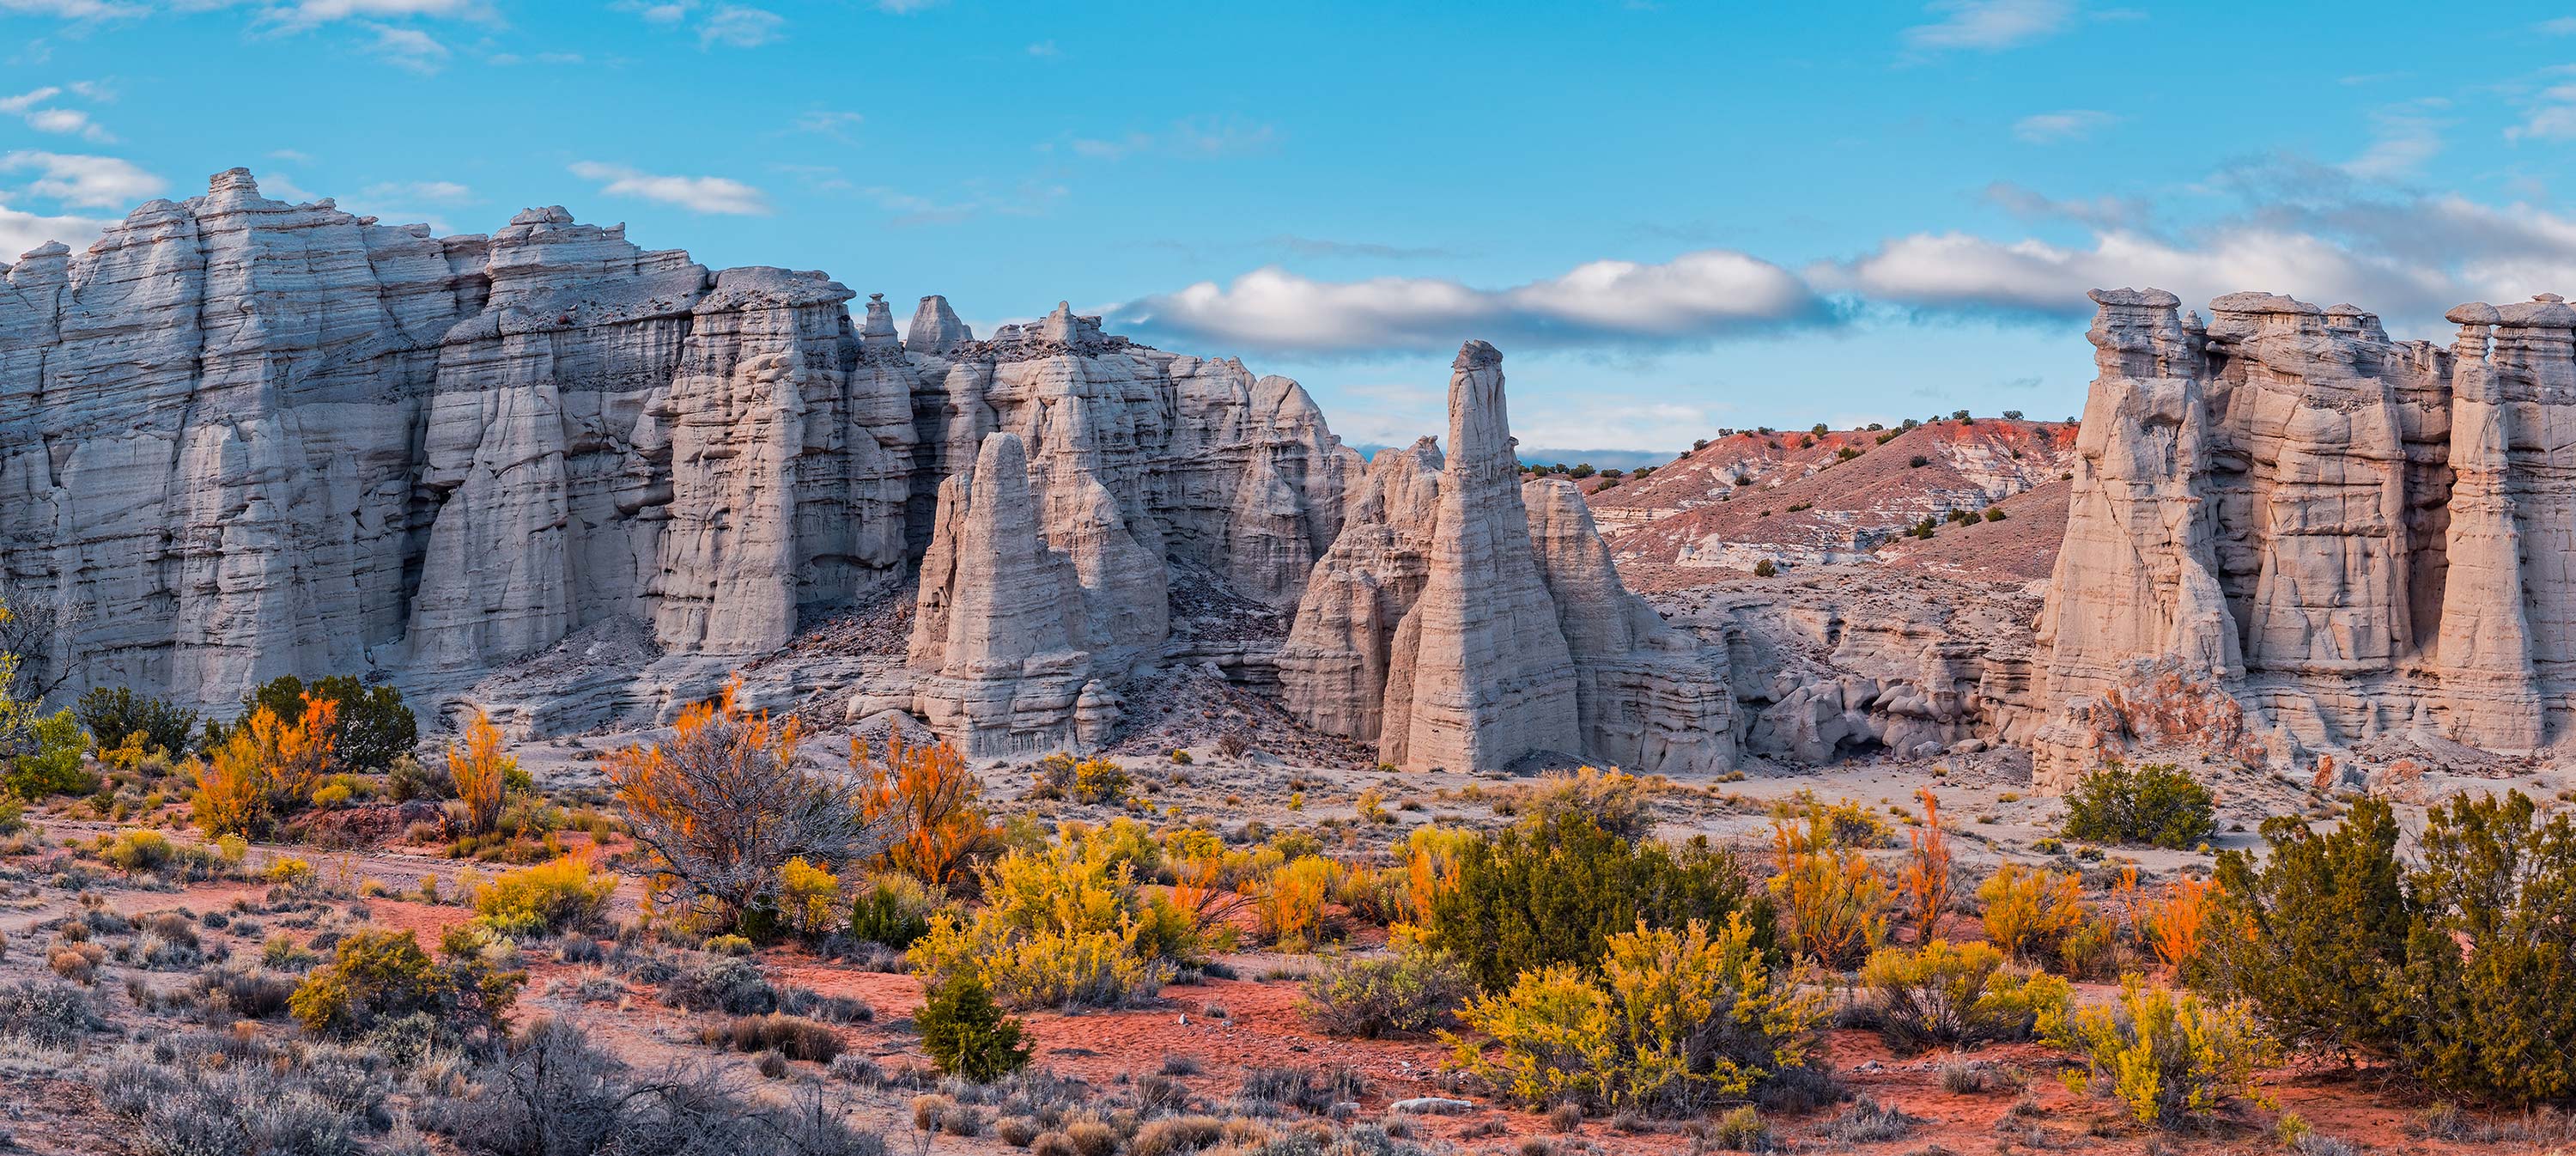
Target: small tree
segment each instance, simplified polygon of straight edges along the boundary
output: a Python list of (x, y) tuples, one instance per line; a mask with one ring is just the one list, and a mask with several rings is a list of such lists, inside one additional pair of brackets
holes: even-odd
[(980, 979), (966, 971), (932, 988), (915, 1019), (927, 1055), (944, 1072), (987, 1084), (1027, 1065), (1032, 1051), (1023, 1041), (1023, 1026), (1016, 1017), (1005, 1017)]
[(784, 863), (796, 857), (834, 869), (882, 853), (884, 820), (867, 815), (864, 787), (804, 771), (795, 764), (799, 729), (793, 720), (774, 724), (766, 712), (747, 714), (736, 705), (736, 683), (714, 700), (684, 709), (670, 738), (647, 747), (629, 747), (610, 756), (604, 768), (628, 815), (635, 839), (651, 858), (651, 891), (655, 904), (712, 918), (723, 927), (740, 927), (744, 916), (774, 898)]
[(308, 684), (290, 674), (269, 681), (244, 699), (245, 717), (264, 706), (280, 718), (295, 718), (309, 699), (335, 703), (330, 742), (341, 761), (361, 771), (376, 772), (388, 769), (396, 756), (409, 752), (417, 740), (417, 722), (396, 688), (388, 684), (367, 685), (351, 675), (333, 675)]
[(2173, 764), (2150, 764), (2133, 770), (2115, 761), (2081, 777), (2076, 790), (2067, 795), (2063, 837), (2097, 842), (2140, 843), (2171, 849), (2189, 849), (2216, 834), (2213, 794)]
[(459, 801), (463, 804), (468, 835), (480, 836), (493, 832), (500, 820), (508, 780), (517, 768), (516, 757), (503, 752), (501, 734), (484, 711), (477, 709), (466, 727), (462, 746), (452, 742), (447, 747), (447, 768)]
[(119, 745), (135, 734), (143, 736), (145, 750), (156, 748), (174, 756), (184, 751), (198, 724), (198, 714), (163, 699), (139, 695), (124, 687), (95, 687), (81, 694), (74, 708), (82, 724), (101, 746)]

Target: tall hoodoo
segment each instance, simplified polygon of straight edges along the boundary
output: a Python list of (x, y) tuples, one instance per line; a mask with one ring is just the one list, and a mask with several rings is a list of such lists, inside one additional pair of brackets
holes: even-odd
[(1723, 654), (1668, 624), (1621, 584), (1578, 493), (1563, 481), (1522, 484), (1510, 434), (1498, 351), (1470, 341), (1453, 364), (1449, 453), (1429, 441), (1379, 454), (1353, 504), (1347, 527), (1309, 579), (1279, 668), (1288, 709), (1320, 730), (1378, 743), (1384, 759), (1409, 770), (1503, 768), (1531, 754), (1549, 754), (1654, 771), (1722, 770), (1734, 757), (1734, 722)]
[(2047, 698), (2057, 714), (2035, 742), (2040, 781), (2062, 785), (2111, 745), (2193, 714), (2148, 700), (2186, 683), (2227, 702), (2274, 752), (2352, 744), (2392, 730), (2434, 735), (2490, 749), (2527, 752), (2566, 737), (2576, 628), (2576, 580), (2568, 575), (2576, 416), (2576, 311), (2552, 295), (2514, 306), (2462, 305), (2448, 316), (2462, 328), (2451, 347), (2389, 340), (2374, 316), (2347, 304), (2324, 309), (2276, 295), (2238, 292), (2214, 300), (2205, 333), (2175, 315), (2177, 300), (2157, 290), (2096, 291), (2099, 374), (2088, 400), (2068, 531), (2040, 628)]

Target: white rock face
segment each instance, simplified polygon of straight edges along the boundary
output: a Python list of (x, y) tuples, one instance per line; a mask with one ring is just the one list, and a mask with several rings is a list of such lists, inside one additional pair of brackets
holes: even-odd
[(2123, 738), (2105, 715), (2139, 716), (2142, 677), (2231, 694), (2271, 751), (2341, 747), (2397, 730), (2506, 751), (2536, 750), (2565, 740), (2576, 593), (2564, 560), (2576, 543), (2567, 445), (2576, 444), (2576, 312), (2554, 297), (2501, 308), (2472, 303), (2450, 314), (2462, 330), (2452, 348), (2389, 340), (2371, 315), (2349, 305), (2323, 309), (2270, 294), (2236, 293), (2215, 300), (2205, 330), (2162, 291), (2096, 291), (2098, 374), (2086, 410), (2067, 535), (2038, 635), (2046, 659), (2043, 698), (2058, 714), (2033, 742), (2040, 780), (2063, 784)]
[[(1072, 686), (1057, 709), (1101, 732), (1117, 718), (1116, 678), (1158, 660), (1168, 632), (1166, 554), (1204, 566), (1283, 608), (1340, 529), (1345, 490), (1361, 468), (1295, 382), (1131, 344), (1066, 311), (980, 342), (942, 298), (922, 298), (903, 336), (881, 297), (854, 323), (849, 290), (820, 273), (753, 267), (711, 273), (679, 251), (647, 251), (555, 208), (527, 210), (493, 236), (450, 237), (260, 196), (245, 170), (229, 171), (202, 198), (145, 204), (80, 256), (50, 244), (0, 272), (0, 559), (14, 607), (60, 623), (43, 665), (71, 673), (65, 691), (116, 684), (221, 709), (276, 674), (367, 673), (439, 694), (596, 627), (649, 624), (651, 648), (679, 660), (744, 658), (774, 652), (828, 611), (885, 590), (934, 544), (944, 478), (971, 468), (991, 434), (1010, 432), (1024, 449), (1031, 516), (1075, 576), (1063, 616), (1109, 681)], [(600, 689), (598, 701), (652, 699), (653, 693)]]
[(1521, 483), (1508, 429), (1499, 352), (1470, 341), (1452, 366), (1449, 455), (1426, 440), (1373, 461), (1342, 536), (1313, 572), (1279, 665), (1288, 709), (1319, 731), (1378, 741), (1383, 759), (1406, 769), (1493, 769), (1534, 754), (1577, 757), (1643, 771), (1721, 770), (1734, 759), (1733, 715), (1724, 655), (1669, 625), (1621, 585), (1579, 495), (1565, 482)]

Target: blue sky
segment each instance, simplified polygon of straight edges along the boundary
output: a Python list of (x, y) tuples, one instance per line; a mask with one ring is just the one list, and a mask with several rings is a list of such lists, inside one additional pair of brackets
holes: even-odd
[(206, 173), (247, 164), (272, 193), (462, 232), (490, 231), (523, 205), (558, 203), (709, 263), (823, 268), (862, 293), (944, 293), (980, 331), (1068, 300), (1140, 339), (1300, 378), (1348, 440), (1392, 443), (1439, 429), (1447, 360), (1469, 336), (1502, 346), (1524, 446), (1670, 450), (1721, 426), (1836, 424), (1969, 409), (2073, 414), (2090, 373), (2085, 287), (2153, 283), (2196, 301), (2241, 288), (2377, 309), (2399, 336), (2441, 337), (2448, 305), (2576, 289), (2576, 217), (2561, 206), (2576, 142), (2576, 10), (1968, 0), (1831, 6), (1490, 0), (1480, 5), (642, 0), (0, 0), (0, 251), (87, 236), (143, 198), (201, 193)]

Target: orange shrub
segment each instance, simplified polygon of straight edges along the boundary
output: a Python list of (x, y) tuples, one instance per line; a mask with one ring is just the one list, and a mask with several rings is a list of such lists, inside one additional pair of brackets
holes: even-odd
[(464, 804), (469, 835), (491, 834), (500, 820), (507, 777), (516, 767), (516, 758), (502, 752), (502, 737), (485, 712), (478, 708), (465, 730), (463, 747), (451, 742), (447, 750), (448, 767), (460, 802)]
[(2168, 887), (2162, 897), (2144, 906), (2142, 922), (2145, 938), (2160, 962), (2176, 972), (2199, 959), (2205, 946), (2208, 921), (2220, 894), (2216, 881), (2179, 878)]
[(312, 797), (315, 786), (335, 770), (333, 740), (338, 704), (328, 699), (317, 700), (307, 696), (301, 717), (288, 723), (266, 706), (256, 707), (249, 716), (230, 729), (225, 740), (196, 770), (195, 822), (210, 834), (257, 834), (273, 815), (301, 807)]
[(1793, 952), (1838, 969), (1856, 966), (1886, 940), (1888, 914), (1896, 897), (1884, 875), (1860, 851), (1835, 841), (1830, 814), (1811, 806), (1803, 829), (1792, 823), (1774, 821), (1778, 873), (1769, 883), (1775, 898), (1784, 945)]
[(1950, 900), (1951, 857), (1937, 809), (1937, 799), (1927, 788), (1917, 792), (1923, 807), (1923, 827), (1910, 832), (1912, 846), (1909, 860), (1898, 882), (1903, 912), (1918, 930), (1917, 944), (1931, 942), (1940, 913)]
[(1000, 833), (979, 805), (980, 785), (955, 747), (944, 741), (910, 746), (898, 735), (891, 737), (884, 762), (877, 762), (865, 740), (852, 740), (851, 768), (868, 776), (870, 786), (863, 798), (868, 817), (885, 821), (889, 842), (883, 856), (887, 864), (935, 887), (946, 887), (960, 875), (972, 855), (993, 845)]
[(1984, 905), (1983, 920), (1988, 939), (2019, 963), (2053, 956), (2062, 942), (2086, 923), (2086, 913), (2082, 905), (2080, 877), (2073, 873), (2056, 873), (2005, 863), (1979, 887), (1978, 896)]

